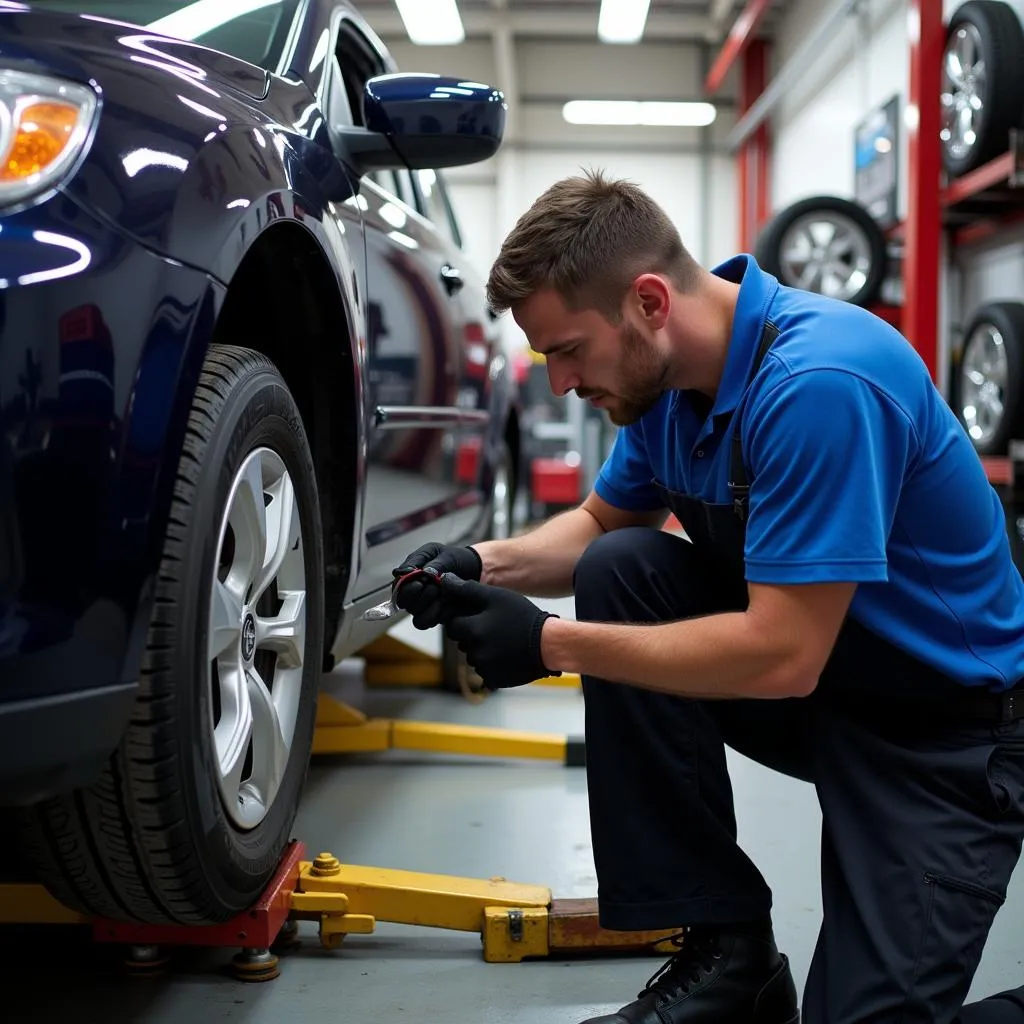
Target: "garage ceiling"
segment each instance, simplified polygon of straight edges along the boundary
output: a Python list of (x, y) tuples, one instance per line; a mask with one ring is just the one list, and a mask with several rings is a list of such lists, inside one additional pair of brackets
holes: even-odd
[[(467, 39), (486, 37), (504, 29), (520, 39), (534, 38), (596, 41), (600, 0), (457, 0)], [(651, 0), (643, 39), (647, 41), (668, 40), (721, 43), (745, 6), (748, 0)], [(407, 39), (405, 29), (394, 0), (355, 0), (356, 5), (376, 32), (386, 39)], [(770, 38), (787, 0), (770, 0), (767, 13), (760, 24), (760, 34)]]

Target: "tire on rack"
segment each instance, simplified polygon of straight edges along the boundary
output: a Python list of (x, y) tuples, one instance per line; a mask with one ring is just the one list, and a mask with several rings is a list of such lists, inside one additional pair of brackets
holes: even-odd
[[(499, 454), (492, 491), (493, 496), (490, 509), (490, 521), (486, 540), (506, 539), (512, 534), (515, 497), (515, 468), (511, 449), (507, 442), (503, 442)], [(483, 685), (483, 680), (472, 668), (456, 644), (447, 637), (442, 630), (442, 669), (441, 690), (460, 693), (470, 702), (480, 703), (488, 692)]]
[(1024, 303), (1007, 301), (988, 303), (976, 309), (963, 331), (963, 345), (953, 352), (950, 370), (950, 405), (980, 455), (1005, 455), (1009, 439), (1024, 437)]
[(775, 214), (763, 228), (756, 242), (754, 256), (760, 267), (779, 279), (782, 284), (840, 299), (856, 305), (867, 306), (876, 301), (885, 277), (887, 266), (887, 247), (885, 238), (878, 224), (861, 204), (837, 196), (815, 196), (799, 200)]
[(95, 786), (18, 812), (22, 848), (56, 898), (79, 912), (118, 920), (199, 925), (223, 921), (252, 905), (270, 880), (288, 842), (309, 765), (323, 642), (323, 551), (315, 472), (300, 414), (281, 375), (265, 356), (247, 349), (214, 344), (207, 355), (192, 405), (184, 449), (180, 458), (134, 713), (125, 737)]
[(942, 122), (940, 132), (943, 167), (951, 177), (960, 177), (1008, 150), (1010, 129), (1020, 125), (1024, 108), (1024, 35), (1019, 18), (1010, 5), (1000, 0), (967, 0), (950, 16), (943, 59), (940, 97)]

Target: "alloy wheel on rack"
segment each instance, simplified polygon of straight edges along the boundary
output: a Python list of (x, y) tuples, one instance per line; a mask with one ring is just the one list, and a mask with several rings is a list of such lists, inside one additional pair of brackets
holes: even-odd
[(954, 354), (951, 375), (950, 398), (953, 409), (978, 452), (983, 455), (1004, 455), (1009, 440), (1024, 433), (1024, 304), (1013, 302), (995, 302), (984, 305), (975, 311), (965, 329), (963, 347)]
[(1008, 149), (1010, 128), (1021, 125), (1022, 108), (1021, 97), (1024, 93), (1024, 31), (1017, 13), (1003, 0), (967, 0), (950, 17), (945, 51), (943, 55), (940, 100), (942, 115), (940, 134), (944, 167), (948, 174), (957, 177), (977, 168)]
[(876, 300), (885, 276), (887, 260), (886, 241), (877, 223), (861, 204), (835, 196), (816, 196), (801, 200), (779, 211), (764, 227), (757, 241), (754, 254), (759, 265), (788, 286), (821, 294), (858, 305), (868, 305)]

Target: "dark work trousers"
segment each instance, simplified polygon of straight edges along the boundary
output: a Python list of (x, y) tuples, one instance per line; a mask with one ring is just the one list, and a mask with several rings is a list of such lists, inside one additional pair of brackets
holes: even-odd
[[(701, 701), (584, 676), (588, 786), (601, 925), (618, 930), (657, 929), (768, 918), (773, 896), (758, 868), (739, 846), (724, 744), (773, 769), (814, 784), (822, 809), (821, 858), (823, 922), (803, 997), (803, 1024), (1024, 1022), (1024, 1001), (988, 1000), (961, 1009), (1020, 853), (1024, 827), (1024, 723), (960, 725), (926, 713), (942, 689), (927, 693), (928, 670), (879, 640), (843, 634), (816, 690), (808, 698)], [(580, 621), (658, 622), (728, 610), (735, 598), (697, 548), (678, 536), (646, 528), (625, 528), (600, 537), (582, 556), (575, 575), (576, 612)], [(894, 702), (890, 691), (915, 672), (924, 697)]]

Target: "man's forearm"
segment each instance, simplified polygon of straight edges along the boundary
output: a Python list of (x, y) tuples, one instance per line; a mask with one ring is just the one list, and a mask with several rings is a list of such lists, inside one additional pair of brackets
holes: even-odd
[(483, 565), (482, 582), (536, 597), (559, 597), (571, 594), (573, 573), (577, 562), (586, 548), (604, 532), (594, 516), (582, 508), (576, 508), (556, 516), (524, 535), (504, 540), (488, 541), (473, 545), (480, 555)]
[(797, 667), (802, 661), (787, 639), (772, 637), (747, 612), (729, 612), (675, 622), (649, 625), (580, 622), (562, 619), (548, 619), (542, 632), (542, 658), (548, 670), (574, 673), (698, 699), (779, 698), (807, 695), (814, 686)]

